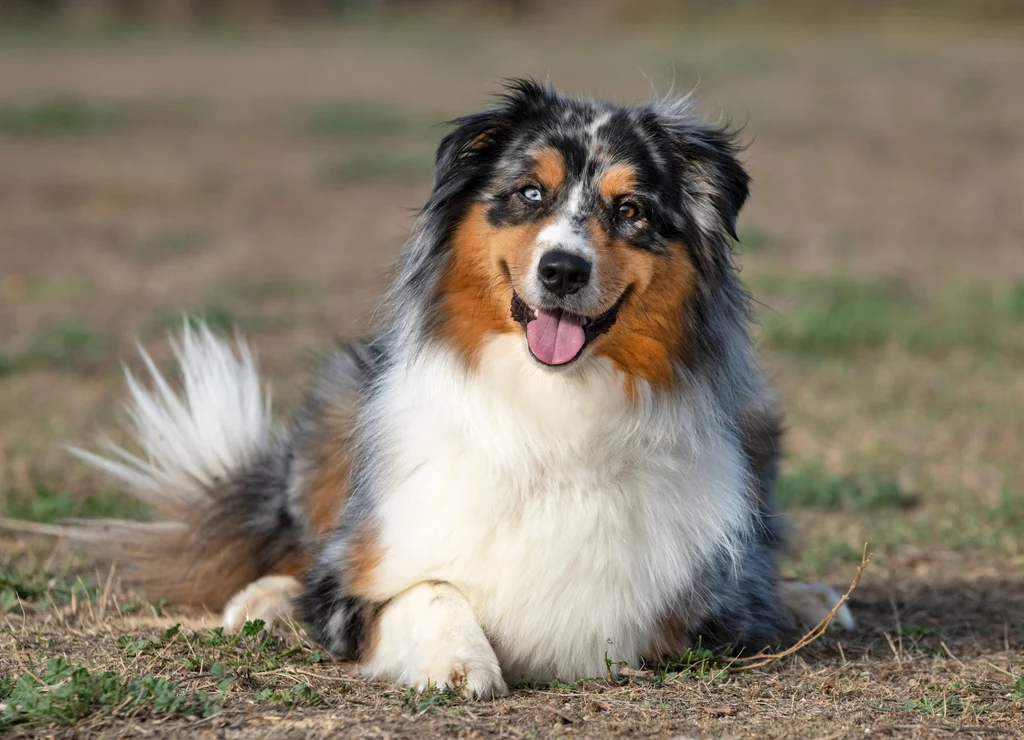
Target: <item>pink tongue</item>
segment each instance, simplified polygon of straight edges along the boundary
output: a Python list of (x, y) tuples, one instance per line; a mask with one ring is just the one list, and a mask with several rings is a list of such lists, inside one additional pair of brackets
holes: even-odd
[(529, 347), (536, 358), (549, 365), (560, 365), (573, 360), (580, 352), (585, 342), (584, 331), (579, 321), (573, 317), (558, 311), (554, 312), (538, 309), (538, 317), (528, 322), (526, 332)]

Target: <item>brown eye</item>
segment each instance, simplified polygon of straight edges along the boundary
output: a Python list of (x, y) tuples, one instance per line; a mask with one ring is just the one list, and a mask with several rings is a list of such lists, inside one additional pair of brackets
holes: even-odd
[(618, 217), (627, 220), (635, 220), (639, 215), (639, 209), (636, 204), (627, 201), (622, 203), (618, 206), (617, 213)]

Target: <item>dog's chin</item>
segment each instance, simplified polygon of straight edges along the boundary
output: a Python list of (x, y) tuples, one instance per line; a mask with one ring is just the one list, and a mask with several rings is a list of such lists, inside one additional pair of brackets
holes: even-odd
[(594, 317), (579, 315), (554, 307), (532, 306), (521, 299), (517, 292), (513, 291), (510, 309), (512, 318), (522, 326), (530, 354), (540, 365), (555, 370), (571, 367), (581, 358), (593, 340), (609, 331), (615, 323), (620, 309), (629, 293), (628, 288), (607, 311)]

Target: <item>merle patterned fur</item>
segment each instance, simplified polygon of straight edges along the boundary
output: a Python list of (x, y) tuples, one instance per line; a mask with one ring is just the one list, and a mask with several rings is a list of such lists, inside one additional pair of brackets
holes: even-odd
[(348, 347), (332, 357), (300, 418), (293, 441), (298, 458), (303, 456), (304, 430), (316, 427), (318, 412), (334, 393), (350, 394), (361, 409), (352, 456), (352, 485), (345, 511), (336, 530), (320, 546), (307, 580), (300, 608), (318, 640), (341, 657), (358, 658), (365, 625), (380, 607), (349, 596), (342, 562), (352, 534), (373, 517), (378, 441), (372, 413), (376, 379), (393, 363), (431, 341), (438, 328), (441, 278), (449, 268), (451, 233), (472, 203), (491, 202), (487, 215), (495, 224), (514, 224), (527, 217), (513, 202), (499, 197), (524, 166), (524, 151), (543, 140), (563, 154), (569, 172), (595, 166), (594, 155), (580, 146), (581, 132), (602, 117), (603, 156), (631, 162), (639, 171), (642, 198), (653, 227), (641, 233), (619, 232), (636, 248), (662, 255), (671, 242), (685, 245), (698, 274), (696, 296), (682, 309), (689, 340), (685, 355), (677, 358), (677, 383), (708, 386), (741, 440), (754, 475), (751, 496), (757, 500), (757, 532), (734, 557), (711, 563), (697, 592), (681, 595), (680, 612), (690, 615), (691, 638), (717, 648), (757, 649), (778, 641), (790, 624), (775, 596), (776, 562), (784, 534), (772, 500), (780, 442), (780, 420), (749, 345), (749, 301), (734, 268), (731, 247), (737, 216), (748, 195), (748, 176), (739, 161), (735, 132), (692, 115), (688, 99), (659, 100), (632, 108), (566, 96), (530, 81), (513, 81), (494, 109), (457, 119), (437, 151), (433, 189), (397, 265), (397, 273), (383, 305), (381, 332), (371, 343)]

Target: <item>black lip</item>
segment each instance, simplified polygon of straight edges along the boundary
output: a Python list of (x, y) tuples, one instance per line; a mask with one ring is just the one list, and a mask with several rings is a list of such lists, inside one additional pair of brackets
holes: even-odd
[[(534, 356), (537, 361), (553, 367), (564, 367), (577, 361), (591, 341), (608, 332), (616, 322), (619, 311), (631, 292), (631, 287), (625, 290), (610, 309), (602, 314), (592, 319), (585, 318), (583, 327), (585, 340), (583, 345), (576, 357), (568, 362), (557, 365), (551, 365), (540, 360)], [(526, 326), (533, 318), (532, 309), (513, 291), (510, 309), (511, 317), (526, 330)]]

